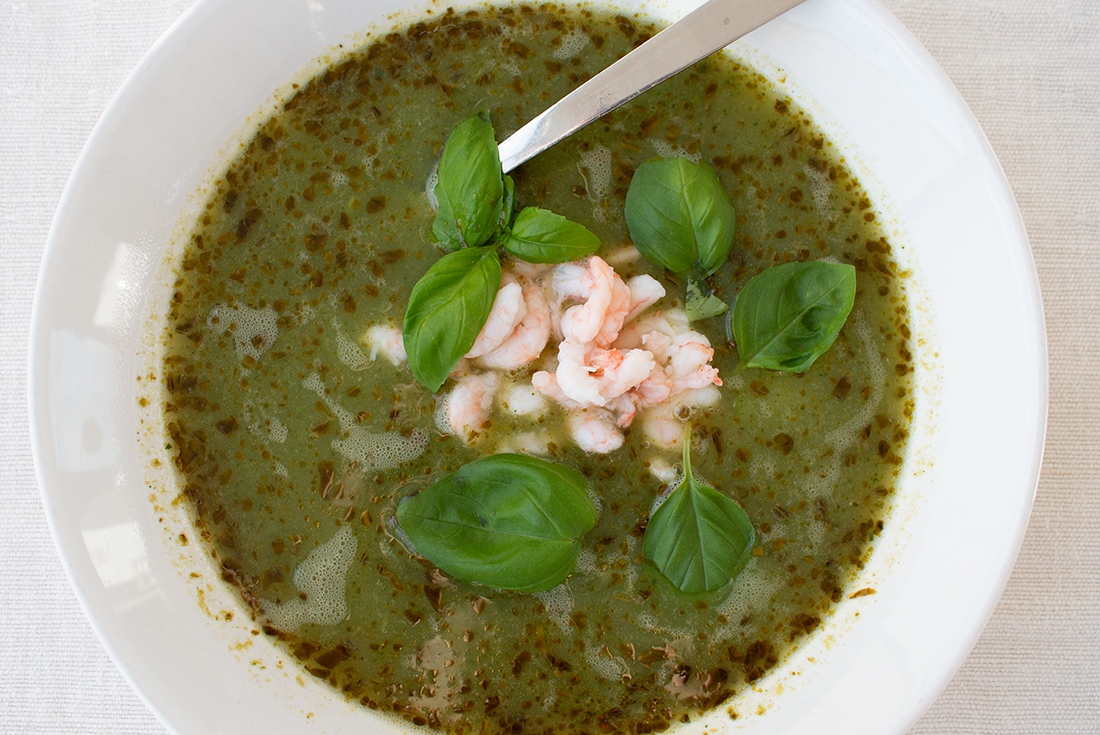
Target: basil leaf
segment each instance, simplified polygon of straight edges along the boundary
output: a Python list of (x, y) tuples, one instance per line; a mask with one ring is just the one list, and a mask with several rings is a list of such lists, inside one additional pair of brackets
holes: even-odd
[(683, 442), (684, 479), (650, 518), (643, 541), (643, 554), (676, 588), (685, 593), (713, 592), (724, 586), (739, 573), (750, 558), (755, 539), (755, 531), (750, 520), (738, 503), (696, 479), (690, 466), (690, 426), (687, 426)]
[(499, 454), (473, 461), (434, 485), (402, 501), (397, 509), (397, 521), (420, 555), (457, 579), (520, 592), (540, 592), (560, 584), (575, 568), (582, 536), (595, 525), (597, 514), (581, 474), (568, 468), (524, 455)]
[(723, 300), (711, 293), (707, 287), (694, 277), (687, 280), (685, 309), (689, 322), (717, 316), (725, 312), (729, 307)]
[(466, 246), (473, 247), (485, 244), (495, 232), (502, 217), (504, 193), (503, 175), (493, 128), (485, 112), (463, 120), (450, 134), (441, 153), (438, 169), (438, 178), (434, 191), (439, 207), (432, 229), (433, 238), (446, 249), (453, 250)]
[(550, 211), (527, 206), (516, 217), (511, 229), (502, 239), (502, 245), (511, 253), (521, 259), (533, 263), (563, 263), (579, 259), (595, 253), (601, 245), (599, 238), (584, 227)]
[(430, 391), (437, 392), (460, 359), (468, 352), (485, 324), (502, 281), (502, 271), (499, 257), (493, 247), (463, 249), (445, 255), (433, 265), (412, 289), (403, 324), (403, 341), (413, 376)]
[(500, 223), (500, 227), (504, 229), (508, 228), (511, 224), (517, 203), (515, 188), (515, 184), (513, 178), (505, 174), (503, 177), (504, 193)]
[(687, 274), (698, 262), (707, 276), (717, 270), (726, 260), (731, 249), (736, 227), (736, 217), (729, 198), (712, 168), (679, 157), (647, 161), (637, 168), (627, 192), (624, 214), (633, 243), (649, 260), (677, 274)]
[(798, 262), (771, 267), (753, 277), (742, 290), (735, 303), (732, 316), (733, 331), (742, 366), (766, 368), (791, 372), (803, 372), (834, 343), (853, 306), (856, 289), (855, 268), (851, 265), (822, 262)]

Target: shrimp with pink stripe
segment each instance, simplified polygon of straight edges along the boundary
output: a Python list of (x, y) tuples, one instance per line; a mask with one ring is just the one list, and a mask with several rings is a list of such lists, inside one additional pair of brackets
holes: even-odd
[[(440, 429), (460, 435), (468, 443), (476, 439), (492, 412), (499, 385), (504, 385), (500, 406), (508, 420), (543, 422), (546, 414), (531, 400), (536, 394), (557, 404), (564, 413), (564, 429), (577, 446), (587, 452), (610, 453), (623, 445), (624, 431), (641, 413), (646, 436), (656, 445), (669, 446), (678, 441), (684, 408), (710, 401), (722, 382), (711, 362), (714, 352), (706, 336), (691, 329), (683, 309), (652, 310), (666, 294), (662, 285), (649, 275), (636, 275), (625, 281), (607, 262), (595, 255), (580, 261), (545, 267), (518, 262), (507, 267), (486, 323), (463, 363), (469, 366), (456, 376), (458, 383), (446, 399), (447, 418)], [(528, 384), (521, 371), (540, 359), (545, 369), (534, 371)], [(531, 451), (532, 444), (500, 444), (501, 451)], [(544, 356), (551, 335), (558, 340), (554, 352)], [(545, 439), (545, 428), (539, 430), (540, 442)], [(502, 381), (501, 373), (513, 374)]]

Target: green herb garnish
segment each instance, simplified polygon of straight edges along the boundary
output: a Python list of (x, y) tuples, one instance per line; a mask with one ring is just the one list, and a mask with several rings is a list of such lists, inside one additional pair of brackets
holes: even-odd
[(599, 250), (601, 243), (598, 237), (582, 226), (552, 212), (528, 206), (518, 213), (510, 230), (502, 238), (503, 247), (518, 258), (533, 263), (563, 263), (579, 259), (595, 253)]
[(685, 275), (699, 267), (706, 276), (713, 273), (726, 261), (732, 246), (736, 225), (734, 209), (714, 170), (708, 166), (694, 163), (682, 157), (649, 160), (637, 168), (627, 191), (624, 214), (633, 243), (647, 259), (679, 275)]
[(757, 367), (792, 372), (803, 372), (834, 343), (853, 306), (856, 289), (855, 268), (851, 265), (823, 262), (795, 262), (769, 268), (752, 278), (737, 297), (732, 314), (732, 327), (742, 367)]
[(683, 479), (650, 518), (644, 535), (643, 554), (676, 588), (685, 593), (713, 592), (724, 586), (739, 573), (751, 556), (755, 535), (753, 525), (739, 504), (696, 478), (691, 467), (690, 449), (691, 429), (687, 424), (683, 440)]
[(729, 307), (723, 300), (711, 293), (706, 283), (694, 278), (689, 278), (687, 282), (685, 310), (689, 321), (695, 321), (713, 317), (725, 313)]
[(504, 194), (502, 208), (500, 216), (500, 225), (501, 231), (506, 233), (512, 224), (517, 204), (517, 199), (513, 177), (503, 174)]
[(560, 584), (575, 568), (582, 536), (596, 524), (597, 513), (580, 472), (524, 455), (498, 454), (471, 462), (434, 485), (404, 500), (397, 508), (397, 522), (414, 545), (417, 553), (457, 579), (520, 592), (541, 592)]
[(495, 134), (487, 113), (479, 113), (464, 120), (451, 132), (440, 155), (438, 178), (433, 191), (440, 205), (432, 228), (432, 239), (451, 252), (435, 263), (413, 288), (402, 331), (403, 341), (413, 376), (430, 391), (438, 391), (461, 358), (468, 352), (487, 320), (501, 282), (501, 263), (497, 250), (501, 247), (520, 259), (533, 263), (562, 263), (596, 253), (601, 241), (584, 227), (550, 211), (524, 207), (513, 217), (517, 204), (514, 180), (503, 174)]
[(413, 376), (432, 392), (438, 391), (458, 362), (471, 348), (487, 319), (502, 281), (502, 268), (496, 250), (491, 247), (473, 247), (446, 254), (430, 268), (412, 289), (403, 324), (403, 341)]
[(438, 168), (438, 179), (434, 191), (440, 205), (432, 229), (433, 238), (446, 250), (456, 250), (462, 247), (475, 247), (485, 244), (495, 233), (504, 215), (505, 184), (494, 131), (486, 113), (480, 113), (464, 120), (451, 132), (441, 153)]

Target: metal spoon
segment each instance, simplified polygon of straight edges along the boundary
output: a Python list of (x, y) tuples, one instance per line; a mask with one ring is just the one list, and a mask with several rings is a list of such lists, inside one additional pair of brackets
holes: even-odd
[(709, 0), (695, 10), (660, 32), (589, 80), (522, 127), (499, 145), (499, 154), (505, 173), (655, 85), (717, 51), (804, 1), (800, 0)]

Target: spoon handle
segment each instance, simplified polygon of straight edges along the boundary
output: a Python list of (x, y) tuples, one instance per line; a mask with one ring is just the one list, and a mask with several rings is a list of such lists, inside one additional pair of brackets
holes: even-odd
[(709, 0), (683, 18), (669, 26), (564, 97), (499, 144), (500, 157), (505, 173), (655, 85), (720, 49), (797, 5), (804, 0)]

